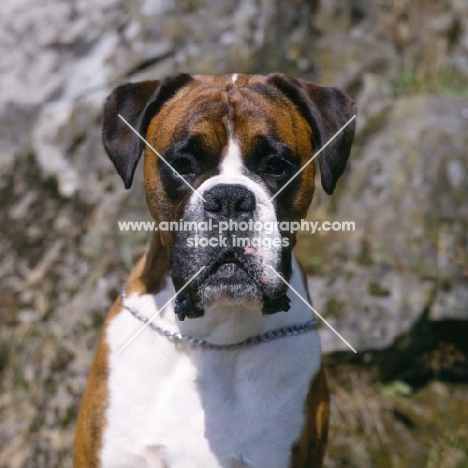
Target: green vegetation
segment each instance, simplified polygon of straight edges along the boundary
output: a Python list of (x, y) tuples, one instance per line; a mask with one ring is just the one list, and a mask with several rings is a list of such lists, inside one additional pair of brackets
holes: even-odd
[(456, 386), (440, 382), (433, 382), (418, 390), (412, 389), (406, 382), (394, 381), (384, 385), (378, 383), (367, 370), (359, 366), (340, 365), (330, 368), (328, 375), (329, 384), (332, 394), (331, 423), (329, 441), (329, 449), (326, 467), (369, 468), (468, 468), (468, 386)]

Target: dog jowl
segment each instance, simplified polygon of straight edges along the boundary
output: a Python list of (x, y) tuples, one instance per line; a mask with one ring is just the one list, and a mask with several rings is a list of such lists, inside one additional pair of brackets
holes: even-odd
[[(247, 75), (226, 75), (216, 76), (180, 74), (161, 80), (121, 85), (110, 96), (105, 106), (103, 136), (105, 148), (126, 186), (130, 187), (139, 158), (144, 152), (144, 178), (148, 206), (155, 221), (186, 221), (188, 226), (201, 225), (207, 228), (156, 232), (154, 242), (158, 244), (159, 260), (167, 268), (146, 268), (148, 290), (157, 289), (161, 275), (170, 274), (177, 292), (204, 266), (202, 271), (177, 298), (175, 310), (181, 320), (202, 316), (205, 310), (219, 303), (241, 303), (268, 314), (288, 310), (287, 286), (274, 271), (289, 281), (291, 273), (291, 254), (296, 241), (295, 234), (279, 231), (277, 222), (299, 220), (305, 216), (314, 192), (315, 165), (310, 164), (288, 183), (321, 146), (357, 112), (354, 102), (342, 91), (278, 74), (265, 76)], [(337, 180), (344, 170), (354, 133), (352, 121), (318, 157), (323, 188), (329, 195), (333, 192)], [(170, 164), (165, 164), (119, 117), (120, 113)], [(242, 222), (260, 227), (254, 230), (239, 229)], [(276, 227), (263, 230), (257, 222)]]

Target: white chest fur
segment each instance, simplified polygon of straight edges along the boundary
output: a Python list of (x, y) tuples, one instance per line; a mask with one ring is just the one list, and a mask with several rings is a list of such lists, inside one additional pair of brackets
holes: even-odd
[[(101, 457), (103, 468), (254, 468), (288, 468), (292, 446), (299, 437), (304, 421), (304, 406), (310, 382), (320, 366), (320, 346), (317, 334), (313, 332), (230, 351), (206, 350), (184, 343), (175, 343), (147, 328), (126, 348), (118, 355), (117, 350), (143, 325), (127, 311), (123, 311), (112, 320), (107, 330), (107, 341), (110, 349), (109, 362), (109, 398)], [(291, 311), (264, 317), (255, 311), (236, 309), (208, 311), (205, 317), (178, 323), (171, 306), (157, 318), (157, 324), (172, 330), (195, 335), (216, 343), (231, 343), (268, 330), (310, 320), (311, 314), (291, 292)], [(170, 287), (156, 296), (129, 297), (133, 305), (149, 317), (175, 293)], [(306, 298), (305, 290), (294, 264), (293, 286)]]

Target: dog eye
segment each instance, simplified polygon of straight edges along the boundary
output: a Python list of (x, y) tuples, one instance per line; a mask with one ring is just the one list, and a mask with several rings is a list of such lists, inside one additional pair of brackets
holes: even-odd
[(264, 172), (268, 175), (279, 176), (284, 176), (290, 166), (288, 162), (283, 159), (279, 157), (272, 157), (267, 161)]
[[(172, 162), (172, 167), (181, 175), (186, 175), (191, 174), (194, 172), (191, 161), (187, 158), (185, 157), (181, 157), (176, 159), (176, 160)], [(175, 173), (174, 171), (174, 175), (178, 175)]]

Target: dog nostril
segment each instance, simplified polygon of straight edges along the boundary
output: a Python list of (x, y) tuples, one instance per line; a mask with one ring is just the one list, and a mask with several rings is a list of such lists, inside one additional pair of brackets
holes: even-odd
[(251, 212), (255, 210), (255, 197), (250, 193), (245, 196), (241, 197), (240, 199), (235, 202), (234, 208), (236, 212)]
[(211, 196), (213, 195), (208, 194), (207, 196), (206, 194), (206, 202), (204, 202), (204, 208), (205, 210), (210, 212), (217, 213), (221, 211), (222, 210), (222, 206), (221, 202), (218, 198)]

